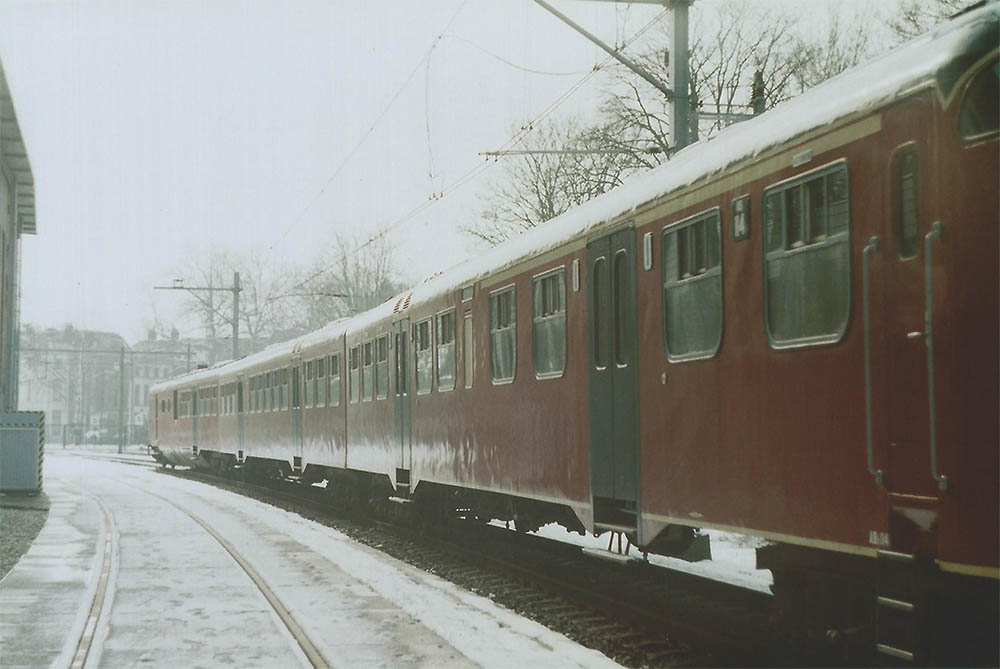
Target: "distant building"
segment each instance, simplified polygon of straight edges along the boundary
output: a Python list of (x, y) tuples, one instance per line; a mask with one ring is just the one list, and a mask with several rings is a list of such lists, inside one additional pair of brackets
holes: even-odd
[(18, 409), (19, 321), (20, 314), (19, 303), (20, 289), (19, 284), (20, 242), (22, 234), (36, 234), (34, 183), (25, 143), (22, 137), (7, 81), (0, 62), (0, 410), (9, 411)]

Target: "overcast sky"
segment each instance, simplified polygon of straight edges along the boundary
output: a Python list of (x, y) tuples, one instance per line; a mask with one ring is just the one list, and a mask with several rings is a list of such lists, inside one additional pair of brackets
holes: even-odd
[[(122, 333), (130, 342), (143, 337), (154, 310), (168, 324), (180, 300), (178, 294), (151, 290), (172, 280), (188, 258), (210, 248), (240, 250), (269, 246), (277, 256), (306, 262), (335, 230), (373, 232), (394, 223), (483, 161), (477, 153), (500, 147), (519, 125), (539, 114), (605, 55), (530, 0), (331, 0), (263, 2), (89, 2), (5, 0), (0, 5), (0, 53), (35, 177), (38, 237), (25, 236), (22, 248), (22, 321), (55, 327), (64, 323)], [(396, 228), (390, 235), (406, 279), (411, 282), (460, 260), (472, 250), (456, 229), (480, 212), (478, 197), (501, 170), (494, 167)], [(557, 7), (610, 43), (632, 34), (660, 12), (657, 6), (552, 0)], [(559, 108), (562, 114), (590, 114), (599, 101), (600, 83), (596, 77)], [(691, 12), (705, 11), (720, 0), (698, 0)], [(809, 6), (827, 12), (828, 0), (815, 0)]]

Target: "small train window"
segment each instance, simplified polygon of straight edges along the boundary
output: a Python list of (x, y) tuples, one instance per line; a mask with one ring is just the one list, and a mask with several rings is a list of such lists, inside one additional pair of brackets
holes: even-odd
[(414, 332), (415, 338), (416, 393), (425, 394), (430, 392), (432, 387), (432, 381), (433, 353), (431, 341), (430, 320), (426, 320), (416, 324)]
[(902, 259), (911, 258), (916, 255), (919, 247), (920, 237), (918, 213), (919, 187), (918, 157), (916, 149), (908, 149), (897, 156), (895, 168), (895, 208), (896, 230), (899, 242), (899, 254)]
[(357, 403), (360, 398), (360, 347), (355, 346), (351, 349), (349, 355), (349, 399), (350, 403)]
[(848, 172), (846, 161), (840, 162), (770, 188), (764, 194), (764, 304), (767, 333), (772, 345), (777, 348), (805, 346), (839, 341), (847, 327), (850, 303), (849, 220)]
[(339, 355), (330, 355), (329, 362), (330, 392), (329, 397), (329, 404), (332, 406), (339, 406), (341, 395), (341, 386), (340, 363)]
[(328, 383), (326, 367), (326, 357), (324, 356), (315, 360), (316, 370), (316, 395), (315, 406), (321, 407), (326, 405), (328, 391), (327, 387)]
[(437, 383), (439, 391), (453, 390), (455, 386), (455, 312), (452, 310), (436, 316), (437, 371)]
[(534, 278), (532, 284), (532, 332), (534, 367), (537, 378), (557, 378), (562, 376), (566, 365), (566, 292), (565, 269), (560, 268), (555, 271)]
[(371, 341), (363, 343), (363, 364), (361, 384), (362, 401), (371, 401), (373, 397), (373, 375), (374, 371), (373, 348), (373, 343)]
[(463, 325), (463, 358), (464, 378), (465, 388), (469, 389), (473, 387), (474, 373), (474, 341), (473, 318), (471, 314), (465, 314)]
[(516, 298), (514, 285), (490, 294), (490, 333), (491, 355), (491, 370), (494, 383), (508, 383), (513, 381), (516, 368), (516, 329), (515, 310)]
[(389, 384), (388, 353), (388, 335), (383, 335), (376, 340), (375, 345), (376, 362), (375, 377), (376, 398), (380, 399), (385, 399), (388, 395)]
[(672, 362), (709, 358), (715, 355), (721, 343), (723, 316), (720, 212), (718, 208), (707, 213), (701, 214), (666, 229), (661, 239), (663, 295), (663, 330), (664, 344), (668, 359)]

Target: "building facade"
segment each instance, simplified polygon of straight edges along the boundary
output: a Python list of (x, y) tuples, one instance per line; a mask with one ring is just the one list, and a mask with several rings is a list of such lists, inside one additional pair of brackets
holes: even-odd
[(20, 262), (21, 234), (36, 234), (34, 194), (34, 182), (26, 148), (17, 119), (10, 90), (0, 62), (0, 410), (12, 411), (18, 408)]

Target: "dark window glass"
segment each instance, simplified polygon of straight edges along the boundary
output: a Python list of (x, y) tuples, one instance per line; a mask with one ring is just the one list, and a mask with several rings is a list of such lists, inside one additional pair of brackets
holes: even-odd
[[(765, 240), (765, 278), (764, 293), (767, 331), (774, 346), (818, 344), (839, 340), (846, 328), (850, 306), (849, 237), (849, 207), (847, 169), (843, 163), (769, 190), (764, 197), (766, 225), (774, 227), (773, 236), (783, 231), (785, 244), (776, 247), (771, 243), (772, 233)], [(777, 212), (770, 206), (779, 196), (786, 206)]]
[(463, 331), (463, 354), (465, 382), (465, 388), (472, 388), (474, 377), (474, 342), (473, 317), (467, 313), (464, 318)]
[[(664, 232), (661, 240), (663, 264), (663, 318), (664, 345), (669, 359), (674, 362), (710, 357), (716, 353), (721, 342), (723, 317), (722, 300), (721, 225), (719, 210), (716, 210), (675, 226)], [(680, 250), (693, 243), (705, 246), (704, 263), (699, 266), (689, 266)]]
[(918, 196), (919, 198), (917, 150), (906, 150), (898, 157), (896, 186), (897, 210), (897, 232), (899, 239), (900, 257), (905, 258), (911, 258), (915, 256), (919, 247)]
[(561, 376), (566, 366), (566, 303), (565, 269), (533, 279), (532, 287), (532, 312), (533, 316), (532, 331), (534, 367), (536, 375), (540, 377), (548, 377)]
[(515, 290), (513, 286), (490, 295), (491, 369), (492, 377), (495, 382), (506, 382), (514, 380), (516, 366), (516, 333), (515, 310)]
[(593, 321), (592, 326), (594, 353), (594, 363), (596, 368), (602, 369), (607, 366), (606, 346), (604, 324), (604, 319), (608, 317), (604, 312), (604, 305), (609, 304), (607, 260), (603, 256), (594, 260), (592, 282), (592, 296), (593, 302), (592, 307)]
[[(613, 269), (614, 315), (613, 333), (614, 353), (615, 361), (618, 366), (626, 366), (630, 361), (626, 358), (624, 326), (629, 322), (627, 310), (629, 304), (630, 278), (630, 271), (628, 254), (623, 250), (618, 250), (615, 255)], [(694, 265), (704, 261), (704, 247), (703, 243), (692, 244), (689, 250), (690, 256)]]
[(455, 386), (455, 314), (453, 310), (436, 316), (437, 373), (438, 390), (452, 390)]
[(431, 341), (431, 335), (430, 320), (426, 320), (416, 324), (415, 329), (415, 338), (416, 390), (418, 394), (430, 393), (432, 386), (433, 364), (433, 353)]
[(995, 61), (975, 75), (966, 91), (959, 113), (959, 131), (962, 138), (968, 140), (978, 139), (997, 133), (1000, 128), (1000, 87), (997, 82), (1000, 77), (1000, 61)]

